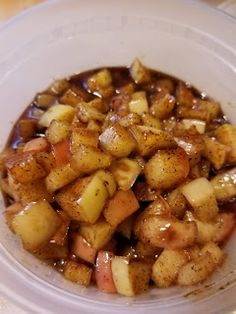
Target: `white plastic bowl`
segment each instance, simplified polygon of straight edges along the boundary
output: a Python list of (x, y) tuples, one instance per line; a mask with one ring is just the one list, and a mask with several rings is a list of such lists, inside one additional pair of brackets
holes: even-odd
[[(60, 0), (43, 4), (12, 20), (0, 28), (0, 103), (1, 107), (0, 142), (3, 148), (13, 122), (37, 92), (44, 89), (55, 79), (92, 68), (113, 65), (128, 65), (136, 55), (152, 68), (168, 73), (190, 82), (196, 87), (222, 102), (224, 110), (233, 123), (236, 123), (236, 85), (236, 22), (228, 16), (207, 6), (187, 0), (145, 0), (127, 1), (103, 0), (98, 1)], [(220, 313), (235, 309), (236, 277), (236, 233), (231, 239), (225, 249), (229, 256), (224, 266), (206, 283), (197, 287), (198, 291), (188, 288), (154, 289), (148, 294), (132, 298), (104, 294), (93, 288), (87, 289), (63, 280), (62, 276), (37, 260), (22, 249), (20, 243), (4, 224), (1, 212), (0, 226), (0, 263), (0, 292), (10, 298), (28, 312), (49, 313), (131, 313), (190, 313)], [(1, 202), (1, 211), (5, 208)]]

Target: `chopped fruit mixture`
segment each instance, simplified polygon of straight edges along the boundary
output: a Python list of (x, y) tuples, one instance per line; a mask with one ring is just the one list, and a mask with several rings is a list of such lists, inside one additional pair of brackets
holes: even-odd
[(130, 67), (106, 68), (89, 71), (53, 83), (46, 91), (39, 93), (15, 124), (7, 145), (0, 157), (1, 175), (1, 186), (7, 207), (5, 211), (6, 224), (21, 240), (24, 248), (59, 271), (66, 279), (85, 286), (96, 284), (98, 289), (107, 293), (117, 293), (127, 296), (143, 293), (154, 285), (161, 288), (173, 285), (189, 286), (201, 282), (210, 276), (222, 263), (225, 257), (222, 246), (233, 231), (235, 224), (234, 200), (236, 196), (236, 129), (223, 115), (220, 104), (205, 96), (192, 87), (182, 81), (147, 68), (136, 58)]

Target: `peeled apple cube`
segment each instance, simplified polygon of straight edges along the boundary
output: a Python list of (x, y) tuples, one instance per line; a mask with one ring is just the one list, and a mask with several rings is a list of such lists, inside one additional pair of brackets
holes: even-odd
[(213, 242), (207, 242), (202, 248), (200, 252), (201, 255), (203, 255), (207, 253), (207, 252), (210, 253), (216, 265), (218, 265), (222, 263), (225, 257), (225, 255), (223, 251), (222, 251), (218, 245)]
[(199, 256), (195, 258), (189, 262), (184, 265), (179, 271), (177, 281), (179, 285), (186, 286), (193, 285), (203, 281), (223, 262), (225, 256), (223, 252), (216, 244), (212, 242), (207, 242), (199, 252)]
[(108, 69), (103, 69), (92, 76), (88, 79), (87, 83), (92, 92), (93, 92), (100, 88), (104, 88), (107, 87), (112, 84), (112, 79), (111, 74)]
[(203, 281), (215, 270), (216, 266), (212, 256), (208, 251), (204, 255), (200, 255), (200, 256), (196, 258), (182, 266), (178, 273), (177, 282), (180, 286), (189, 286), (197, 284)]
[(182, 148), (178, 147), (177, 149), (161, 150), (157, 151), (157, 153), (150, 159), (148, 161), (145, 166), (144, 171), (145, 177), (147, 182), (151, 188), (167, 190), (173, 188), (184, 181), (187, 177), (189, 172), (189, 161), (186, 152)]
[(84, 286), (89, 286), (91, 279), (92, 273), (92, 269), (86, 265), (82, 264), (83, 263), (78, 263), (74, 261), (70, 261), (66, 264), (64, 272), (64, 276), (66, 279)]
[(133, 93), (131, 97), (131, 101), (129, 103), (129, 108), (130, 112), (136, 113), (140, 115), (144, 114), (142, 113), (147, 113), (149, 109), (148, 106), (148, 104), (146, 96), (146, 92), (142, 91), (137, 92)]
[(223, 144), (220, 143), (214, 139), (207, 136), (205, 136), (204, 138), (203, 136), (204, 146), (204, 150), (202, 154), (202, 155), (212, 163), (215, 169), (221, 169), (224, 164), (226, 160), (227, 154), (227, 146)]
[(120, 256), (115, 256), (112, 260), (112, 272), (114, 283), (119, 294), (127, 296), (134, 296), (141, 293), (147, 291), (151, 273), (151, 267), (147, 263), (133, 260), (129, 261), (126, 257)]
[(74, 128), (72, 132), (71, 139), (71, 151), (73, 152), (77, 150), (77, 149), (81, 144), (87, 146), (92, 146), (96, 148), (97, 148), (98, 142), (98, 138), (99, 134), (97, 131), (84, 128), (80, 127), (81, 128)]
[(66, 185), (71, 182), (79, 176), (79, 173), (75, 171), (72, 169), (70, 164), (68, 162), (67, 164), (57, 167), (52, 168), (50, 172), (46, 178), (45, 177), (45, 181), (46, 187), (49, 193), (52, 193)]
[(109, 293), (117, 293), (114, 283), (112, 275), (111, 265), (113, 257), (114, 257), (114, 253), (107, 251), (99, 251), (97, 257), (96, 262), (95, 273), (96, 283), (99, 290)]
[(51, 107), (42, 115), (38, 123), (40, 127), (49, 127), (49, 126), (53, 119), (54, 120), (64, 121), (71, 122), (75, 113), (75, 109), (72, 107), (68, 105), (66, 105), (58, 104)]
[(99, 217), (103, 208), (108, 197), (108, 192), (103, 182), (96, 174), (92, 176), (83, 178), (84, 179), (79, 179), (70, 185), (64, 188), (57, 194), (56, 199), (58, 203), (67, 213), (72, 219), (79, 221), (91, 223), (95, 223)]
[(57, 214), (46, 200), (37, 202), (33, 202), (28, 205), (12, 219), (12, 227), (14, 231), (21, 239), (23, 243), (25, 249), (31, 251), (35, 251), (43, 245), (47, 243), (56, 231), (60, 225), (61, 221)]
[(80, 227), (79, 232), (94, 249), (99, 250), (103, 248), (111, 239), (112, 236), (114, 232), (114, 230), (109, 223), (102, 219), (99, 219), (96, 223), (92, 224), (81, 224)]
[(146, 82), (150, 81), (150, 71), (141, 63), (139, 59), (136, 58), (133, 62), (130, 68), (130, 72), (132, 77), (134, 81), (138, 84), (146, 83)]
[(88, 222), (93, 223), (97, 220), (104, 206), (108, 196), (108, 193), (106, 188), (102, 181), (98, 176), (94, 176), (89, 184), (88, 184), (83, 193), (78, 201), (79, 207), (80, 205), (83, 210), (83, 215)]
[(106, 207), (103, 212), (103, 214), (106, 220), (110, 225), (114, 227), (114, 228), (128, 217), (138, 210), (139, 206), (139, 202), (137, 200), (135, 195), (131, 189), (130, 189), (126, 191), (120, 190), (116, 191), (116, 192), (111, 199), (107, 202)]
[(120, 189), (125, 191), (130, 189), (133, 185), (137, 178), (141, 172), (142, 169), (137, 160), (127, 158), (123, 158), (119, 160), (118, 160), (113, 163), (111, 167), (111, 171)]
[(230, 163), (235, 163), (236, 161), (236, 128), (230, 124), (224, 124), (215, 130), (214, 134), (217, 140), (221, 143), (228, 146), (230, 149), (230, 150), (227, 155), (227, 161)]
[(106, 69), (102, 69), (104, 70), (101, 70), (90, 77), (89, 77), (87, 81), (87, 85), (90, 91), (94, 93), (98, 93), (103, 97), (107, 97), (112, 96), (110, 95), (114, 93), (114, 88), (112, 85), (112, 77), (110, 71)]
[(76, 171), (80, 173), (90, 173), (94, 172), (94, 171), (102, 168), (106, 168), (110, 166), (112, 159), (111, 155), (108, 154), (104, 152), (99, 149), (92, 146), (86, 146), (82, 144), (81, 145), (80, 144), (74, 153), (72, 154), (70, 162), (71, 163), (71, 167)]
[(188, 262), (188, 256), (185, 250), (181, 249), (177, 250), (174, 250), (164, 249), (160, 256), (158, 258), (155, 262), (152, 267), (152, 278), (155, 283), (158, 287), (167, 287), (171, 285), (175, 280), (178, 274), (179, 269), (185, 264)]
[(220, 173), (213, 178), (210, 181), (214, 189), (215, 195), (216, 195), (216, 199), (221, 202), (226, 202), (232, 199), (236, 196), (236, 167), (235, 167), (231, 169), (231, 170)]
[(34, 151), (27, 151), (25, 152), (20, 152), (13, 155), (8, 158), (5, 163), (8, 172), (12, 177), (15, 180), (20, 183), (25, 184), (30, 183), (39, 179), (41, 179), (46, 176), (47, 173), (43, 166), (39, 163), (36, 157), (38, 157), (37, 156)]
[(219, 210), (214, 192), (214, 190), (210, 182), (205, 178), (198, 178), (183, 186), (182, 191), (183, 194), (187, 200), (193, 208), (198, 218), (203, 221), (209, 221), (213, 219), (217, 214)]
[(136, 143), (131, 134), (123, 127), (118, 123), (115, 124), (108, 128), (101, 134), (99, 138), (101, 147), (112, 155), (116, 157), (127, 157), (134, 149), (136, 145)]
[(54, 145), (61, 142), (65, 140), (70, 136), (71, 130), (71, 126), (69, 122), (64, 121), (52, 120), (52, 121), (47, 129), (45, 133), (47, 139), (49, 143), (54, 144)]

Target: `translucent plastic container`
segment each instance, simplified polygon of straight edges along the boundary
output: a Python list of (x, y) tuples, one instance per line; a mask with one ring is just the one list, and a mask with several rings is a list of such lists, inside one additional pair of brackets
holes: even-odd
[[(61, 78), (74, 73), (101, 66), (128, 65), (136, 55), (152, 68), (168, 73), (189, 82), (222, 103), (225, 112), (232, 122), (236, 124), (236, 91), (235, 87), (236, 77), (236, 21), (212, 8), (187, 0), (159, 0), (137, 1), (94, 0), (86, 1), (72, 0), (47, 2), (14, 19), (0, 28), (0, 100), (1, 112), (0, 137), (1, 149), (5, 143), (13, 122), (38, 91), (45, 89), (54, 79)], [(64, 280), (62, 276), (23, 250), (20, 243), (4, 224), (2, 214), (4, 206), (1, 201), (0, 238), (0, 263), (0, 293), (8, 297), (28, 312), (51, 313), (142, 313), (146, 311), (150, 313), (210, 313), (227, 312), (236, 308), (235, 294), (236, 290), (236, 232), (232, 237), (224, 250), (229, 254), (226, 262), (209, 281), (193, 288), (181, 288), (155, 289), (144, 295), (133, 298), (103, 294), (93, 287), (87, 289)]]

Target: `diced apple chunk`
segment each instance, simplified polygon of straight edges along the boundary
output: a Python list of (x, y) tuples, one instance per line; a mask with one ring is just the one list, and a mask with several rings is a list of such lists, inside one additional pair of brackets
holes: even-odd
[(144, 114), (142, 113), (147, 113), (149, 109), (148, 106), (147, 97), (146, 99), (146, 94), (144, 91), (140, 91), (132, 94), (131, 99), (129, 103), (129, 108), (130, 112), (136, 113), (140, 115)]
[(126, 157), (132, 152), (136, 145), (136, 143), (131, 134), (123, 127), (118, 123), (117, 123), (112, 126), (108, 128), (101, 134), (99, 138), (102, 148), (111, 154), (116, 157)]
[(64, 104), (69, 105), (73, 107), (76, 107), (78, 103), (82, 100), (83, 100), (83, 97), (80, 97), (80, 96), (76, 94), (76, 92), (71, 89), (68, 89), (59, 100), (61, 104)]
[(180, 148), (169, 150), (160, 150), (146, 163), (144, 171), (147, 182), (151, 188), (162, 189), (167, 190), (174, 187), (178, 184), (182, 182), (188, 176), (189, 170), (189, 163), (187, 155), (183, 149), (179, 147)]
[(77, 283), (87, 287), (90, 283), (91, 282), (92, 270), (91, 268), (83, 264), (75, 262), (76, 261), (71, 261), (67, 262), (64, 272), (64, 277), (69, 280)]
[(152, 278), (155, 283), (158, 287), (167, 287), (171, 285), (176, 279), (180, 268), (189, 261), (188, 256), (185, 251), (186, 250), (174, 250), (164, 249), (164, 250), (153, 265), (152, 270)]
[(46, 131), (46, 137), (48, 141), (52, 144), (56, 144), (65, 140), (68, 138), (71, 132), (71, 126), (69, 122), (65, 121), (56, 120), (52, 120), (49, 126)]
[(109, 223), (101, 219), (94, 224), (81, 224), (79, 231), (82, 236), (87, 240), (94, 249), (99, 250), (101, 249), (110, 241), (112, 236), (114, 232), (114, 230)]
[(49, 126), (53, 119), (54, 120), (64, 121), (71, 122), (73, 118), (75, 113), (75, 109), (72, 107), (68, 105), (66, 105), (58, 104), (51, 107), (41, 116), (38, 123), (40, 127), (49, 127)]
[(111, 171), (120, 189), (124, 190), (125, 191), (131, 188), (139, 175), (140, 174), (142, 169), (137, 160), (126, 158), (122, 158), (122, 159), (114, 161), (111, 167)]
[(84, 174), (86, 173), (90, 173), (96, 170), (109, 167), (111, 163), (112, 159), (111, 155), (108, 154), (92, 146), (86, 146), (81, 144), (72, 155), (71, 160), (71, 165), (74, 170)]
[(87, 129), (80, 127), (82, 128), (74, 128), (72, 132), (71, 141), (71, 148), (72, 152), (75, 152), (80, 145), (91, 146), (97, 148), (98, 142), (98, 132), (93, 130)]
[(236, 168), (231, 169), (231, 170), (220, 173), (214, 177), (212, 178), (210, 182), (213, 187), (216, 197), (217, 200), (221, 202), (226, 202), (236, 197)]
[(109, 86), (112, 82), (112, 79), (110, 71), (106, 69), (105, 69), (98, 72), (89, 78), (88, 83), (90, 88), (94, 90), (95, 90), (99, 87), (105, 87)]
[(176, 111), (176, 115), (178, 118), (193, 119), (202, 120), (208, 122), (209, 122), (210, 118), (210, 114), (207, 109), (206, 107), (200, 106), (199, 104), (191, 107), (186, 106), (182, 105), (177, 106)]
[(209, 221), (213, 219), (217, 214), (219, 210), (212, 185), (210, 183), (206, 178), (198, 178), (183, 186), (182, 191), (183, 195), (185, 196), (187, 200), (193, 208), (198, 218), (203, 221)]
[(95, 275), (96, 281), (97, 286), (99, 290), (109, 293), (116, 293), (117, 291), (113, 280), (111, 266), (112, 260), (114, 257), (114, 253), (106, 251), (99, 251), (98, 254), (96, 261)]
[(220, 112), (220, 105), (217, 103), (212, 101), (204, 100), (200, 100), (199, 102), (200, 106), (204, 108), (205, 107), (209, 113), (209, 117), (211, 121), (212, 120), (218, 117), (218, 116)]
[(88, 105), (92, 108), (97, 109), (99, 112), (104, 113), (108, 113), (106, 112), (110, 109), (109, 108), (108, 104), (106, 100), (98, 97), (95, 98), (88, 102)]
[(226, 160), (227, 152), (227, 146), (222, 144), (215, 140), (207, 136), (205, 136), (204, 138), (203, 136), (204, 146), (203, 156), (209, 160), (213, 165), (216, 169), (220, 169), (224, 164)]
[(74, 234), (72, 243), (71, 252), (77, 256), (78, 257), (87, 262), (94, 264), (97, 251), (92, 247), (91, 246), (79, 233), (75, 233), (77, 234)]
[(215, 264), (218, 265), (222, 263), (225, 257), (225, 256), (224, 252), (220, 249), (218, 245), (213, 242), (207, 242), (202, 248), (200, 252), (201, 255), (205, 255), (207, 252), (211, 255), (213, 259)]
[(20, 183), (29, 183), (42, 178), (46, 176), (47, 173), (43, 166), (39, 163), (34, 152), (32, 151), (28, 151), (26, 152), (18, 153), (9, 157), (6, 161), (5, 164), (8, 171), (15, 180)]
[(130, 262), (127, 258), (119, 256), (115, 256), (112, 260), (112, 273), (114, 282), (118, 293), (122, 295), (129, 296), (134, 296), (143, 293), (148, 290), (148, 286), (150, 278), (151, 273), (151, 269), (150, 265), (144, 262), (132, 260)]
[(44, 94), (38, 94), (35, 100), (36, 103), (38, 107), (42, 108), (43, 109), (45, 108), (46, 109), (50, 106), (54, 104), (56, 100), (56, 97), (52, 95), (48, 94), (44, 93), (46, 94), (42, 93)]
[(74, 180), (78, 177), (79, 177), (80, 173), (72, 169), (69, 163), (68, 164), (62, 165), (63, 166), (53, 168), (45, 179), (46, 186), (48, 191), (51, 193), (52, 193), (59, 189), (68, 184)]
[(182, 266), (178, 274), (177, 283), (182, 286), (186, 286), (198, 284), (204, 280), (213, 272), (216, 267), (215, 263), (210, 253), (208, 251), (207, 253), (203, 255), (198, 257)]
[(108, 193), (106, 188), (102, 180), (96, 175), (92, 175), (92, 176), (79, 179), (70, 185), (64, 188), (57, 194), (56, 199), (60, 205), (68, 214), (72, 219), (91, 223), (95, 223), (99, 217), (103, 208), (108, 197)]
[(139, 204), (132, 190), (131, 189), (126, 191), (118, 190), (108, 202), (107, 206), (106, 207), (103, 212), (104, 216), (107, 221), (111, 226), (115, 227), (119, 224), (129, 216), (139, 209)]
[(49, 87), (48, 92), (51, 94), (55, 95), (59, 95), (66, 91), (69, 87), (70, 85), (67, 79), (63, 79), (61, 80), (57, 80)]
[(106, 116), (102, 113), (96, 108), (92, 107), (90, 103), (82, 102), (81, 102), (77, 108), (77, 117), (81, 123), (87, 123), (93, 120), (99, 121), (103, 121), (104, 120)]
[(223, 124), (223, 125), (216, 129), (214, 133), (214, 134), (219, 142), (225, 145), (229, 146), (230, 150), (228, 153), (226, 158), (229, 163), (233, 163), (236, 162), (236, 128), (230, 124)]
[(114, 91), (114, 89), (112, 85), (112, 77), (110, 71), (106, 69), (103, 69), (88, 78), (87, 83), (88, 86), (91, 92), (95, 93), (99, 93), (102, 97), (108, 97), (112, 95)]
[(176, 94), (177, 98), (177, 102), (181, 105), (190, 107), (191, 105), (192, 107), (194, 97), (192, 92), (190, 88), (185, 84), (181, 82), (180, 82), (177, 87)]
[(28, 205), (12, 219), (12, 227), (15, 232), (21, 239), (25, 248), (30, 251), (34, 251), (36, 250), (48, 242), (59, 226), (61, 222), (57, 214), (53, 209), (48, 202), (44, 200), (32, 203)]
[(141, 63), (139, 59), (136, 58), (133, 62), (130, 68), (130, 72), (133, 79), (137, 84), (140, 84), (145, 83), (150, 81), (150, 71)]
[(34, 137), (34, 135), (37, 129), (37, 123), (35, 119), (29, 118), (23, 119), (25, 118), (21, 119), (20, 119), (17, 124), (18, 132), (19, 136), (24, 140), (22, 141), (26, 141)]
[(182, 266), (179, 272), (177, 281), (179, 285), (187, 286), (196, 284), (204, 280), (215, 270), (217, 266), (223, 262), (224, 258), (224, 254), (217, 245), (212, 242), (209, 242), (203, 246), (199, 253), (199, 256)]
[(171, 114), (175, 106), (175, 99), (172, 95), (166, 94), (165, 96), (160, 99), (160, 98), (153, 97), (150, 109), (151, 114), (157, 118), (161, 120), (162, 120), (171, 116)]

